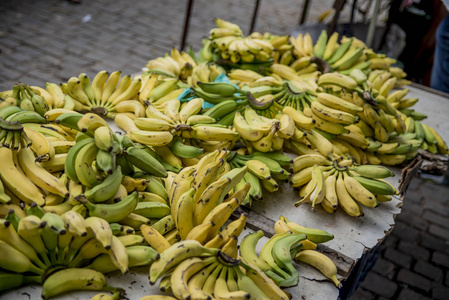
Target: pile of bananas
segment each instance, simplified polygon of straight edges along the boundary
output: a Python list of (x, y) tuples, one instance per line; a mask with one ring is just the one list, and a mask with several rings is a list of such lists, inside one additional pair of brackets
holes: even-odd
[[(124, 294), (123, 290), (108, 286), (103, 273), (119, 269), (123, 273), (127, 271), (128, 267), (146, 265), (150, 264), (159, 257), (158, 253), (150, 247), (135, 242), (131, 244), (128, 239), (115, 236), (110, 226), (105, 220), (95, 217), (86, 218), (74, 211), (68, 211), (60, 216), (52, 213), (44, 213), (37, 205), (17, 216), (10, 212), (5, 219), (0, 219), (0, 247), (2, 255), (0, 262), (0, 272), (2, 279), (0, 286), (0, 290), (12, 288), (31, 283), (43, 283), (42, 297), (46, 299), (68, 291), (83, 289), (90, 290), (105, 290)], [(46, 278), (44, 282), (44, 273)]]
[[(173, 49), (166, 56), (148, 61), (147, 70), (134, 77), (116, 72), (100, 71), (91, 81), (84, 72), (60, 85), (48, 82), (44, 88), (18, 83), (11, 90), (0, 92), (0, 221), (0, 290), (43, 281), (42, 273), (47, 272), (42, 297), (48, 298), (67, 290), (91, 289), (112, 291), (116, 300), (121, 297), (121, 291), (108, 286), (102, 274), (117, 270), (126, 271), (128, 267), (152, 264), (149, 280), (153, 283), (162, 276), (159, 287), (181, 299), (236, 298), (289, 299), (279, 287), (296, 286), (299, 277), (292, 261), (306, 262), (318, 268), (339, 287), (335, 267), (329, 259), (315, 250), (317, 244), (334, 238), (325, 231), (302, 227), (282, 217), (275, 225), (276, 234), (263, 247), (259, 256), (254, 248), (264, 233), (257, 232), (244, 238), (238, 255), (238, 239), (249, 217), (245, 214), (229, 223), (230, 216), (241, 205), (251, 206), (253, 201), (262, 199), (264, 193), (277, 191), (281, 183), (287, 181), (299, 190), (300, 200), (295, 204), (310, 203), (313, 209), (319, 204), (329, 213), (335, 212), (339, 204), (349, 216), (363, 216), (362, 206), (375, 207), (398, 193), (385, 179), (393, 173), (377, 164), (398, 165), (414, 158), (420, 149), (445, 156), (448, 152), (447, 145), (436, 130), (420, 122), (427, 116), (412, 109), (418, 99), (407, 96), (405, 73), (393, 65), (395, 60), (374, 52), (356, 38), (339, 37), (337, 32), (328, 37), (324, 30), (315, 43), (308, 33), (294, 37), (252, 33), (246, 38), (238, 25), (216, 18), (217, 28), (212, 29), (197, 58), (194, 54)], [(127, 134), (115, 135), (103, 117), (111, 118)], [(65, 270), (51, 273), (58, 264)], [(297, 154), (292, 161), (284, 152)]]
[(395, 175), (385, 167), (372, 165), (354, 165), (352, 159), (335, 159), (331, 160), (327, 157), (319, 153), (311, 153), (294, 158), (292, 164), (290, 183), (293, 187), (298, 188), (301, 199), (294, 205), (298, 206), (303, 203), (310, 203), (313, 209), (317, 204), (321, 204), (325, 211), (333, 214), (339, 205), (348, 215), (355, 217), (363, 216), (363, 211), (360, 204), (367, 207), (377, 207), (379, 203), (391, 200), (391, 196), (399, 193), (394, 187), (383, 179)]

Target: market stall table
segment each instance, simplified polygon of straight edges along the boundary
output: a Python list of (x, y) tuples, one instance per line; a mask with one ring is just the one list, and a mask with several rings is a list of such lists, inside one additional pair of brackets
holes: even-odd
[[(295, 208), (294, 204), (299, 198), (298, 193), (286, 184), (280, 187), (278, 192), (271, 194), (266, 193), (263, 200), (254, 202), (247, 224), (248, 228), (242, 233), (241, 238), (253, 230), (262, 229), (267, 232), (266, 237), (262, 238), (258, 245), (259, 250), (272, 232), (274, 222), (282, 215), (299, 224), (307, 227), (323, 229), (334, 234), (335, 238), (319, 248), (328, 254), (336, 263), (339, 269), (338, 279), (345, 279), (358, 260), (369, 250), (379, 244), (394, 225), (394, 217), (401, 212), (401, 200), (398, 196), (374, 209), (369, 207), (364, 209), (365, 216), (358, 218), (350, 217), (339, 209), (335, 214), (329, 214), (320, 208), (312, 211), (310, 205), (305, 205)], [(429, 117), (422, 122), (433, 127), (449, 142), (449, 124), (446, 120), (449, 109), (449, 99), (446, 95), (414, 85), (409, 87), (410, 91), (407, 97), (416, 97), (421, 100), (414, 106), (415, 110), (426, 113)], [(292, 294), (294, 299), (337, 299), (340, 291), (317, 270), (304, 264), (297, 264), (301, 282), (297, 287), (286, 289)], [(158, 285), (150, 286), (148, 282), (148, 267), (142, 267), (131, 271), (123, 275), (116, 272), (107, 275), (108, 284), (126, 289), (128, 299), (138, 299), (144, 296), (154, 294), (162, 294), (159, 290)], [(18, 289), (15, 289), (0, 295), (0, 299), (40, 299), (41, 286), (32, 285)], [(99, 292), (74, 292), (57, 297), (53, 299), (88, 299)], [(397, 188), (401, 177), (401, 168), (391, 168), (396, 176), (386, 179)]]

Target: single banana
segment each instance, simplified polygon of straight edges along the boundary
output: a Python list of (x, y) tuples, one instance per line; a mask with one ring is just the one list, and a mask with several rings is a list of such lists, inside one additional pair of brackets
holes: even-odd
[(76, 290), (104, 290), (114, 292), (118, 290), (107, 285), (105, 276), (101, 273), (94, 270), (81, 268), (70, 268), (68, 269), (64, 269), (54, 273), (45, 280), (42, 291), (42, 298), (47, 299), (66, 292)]
[(295, 261), (300, 261), (308, 264), (316, 268), (328, 278), (332, 280), (337, 287), (342, 286), (336, 276), (337, 273), (337, 269), (334, 263), (328, 257), (321, 253), (313, 250), (303, 250), (298, 253), (295, 257)]

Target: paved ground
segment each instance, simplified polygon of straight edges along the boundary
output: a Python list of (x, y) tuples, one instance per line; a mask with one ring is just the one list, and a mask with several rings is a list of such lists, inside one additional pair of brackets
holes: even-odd
[(396, 223), (391, 233), (385, 240), (380, 249), (380, 256), (357, 290), (352, 299), (398, 299), (402, 300), (435, 299), (448, 299), (449, 291), (449, 224), (448, 220), (449, 214), (449, 187), (432, 183), (416, 178), (411, 184), (405, 198), (401, 214), (396, 219)]
[[(84, 72), (91, 76), (104, 68), (109, 71), (118, 69), (125, 73), (134, 73), (139, 71), (149, 59), (161, 56), (173, 47), (179, 47), (180, 43), (187, 1), (172, 0), (156, 1), (83, 0), (81, 5), (75, 5), (63, 0), (37, 0), (33, 1), (17, 0), (1, 0), (0, 5), (1, 19), (0, 26), (0, 90), (10, 89), (19, 80), (32, 85), (44, 85), (46, 81), (60, 82)], [(248, 33), (256, 1), (225, 0), (219, 1), (195, 0), (193, 7), (187, 45), (191, 45), (197, 50), (201, 44), (201, 38), (208, 35), (208, 30), (214, 27), (214, 18), (219, 17), (238, 24)], [(260, 1), (259, 12), (255, 30), (263, 32), (268, 31), (274, 34), (284, 34), (292, 32), (298, 23), (301, 14), (303, 1), (291, 0), (279, 0), (277, 1)], [(313, 0), (310, 6), (308, 20), (315, 23), (319, 14), (330, 7), (330, 1), (322, 0)], [(341, 19), (345, 20), (349, 14), (349, 7), (343, 11)]]
[[(0, 4), (0, 90), (11, 89), (14, 83), (20, 80), (28, 84), (42, 86), (48, 81), (57, 83), (84, 72), (91, 76), (103, 69), (111, 71), (118, 69), (125, 73), (137, 73), (148, 60), (163, 55), (174, 46), (179, 48), (185, 11), (187, 1), (170, 0), (156, 1), (83, 0), (83, 4), (75, 5), (63, 0), (37, 0), (33, 1), (17, 0), (2, 0)], [(415, 179), (406, 197), (402, 213), (398, 216), (395, 228), (381, 246), (380, 257), (357, 290), (352, 299), (447, 299), (449, 282), (449, 221), (449, 188)], [(196, 0), (194, 4), (187, 43), (197, 50), (202, 37), (208, 34), (208, 30), (214, 27), (214, 17), (219, 17), (239, 24), (247, 34), (256, 1), (223, 0), (219, 1)], [(285, 34), (294, 31), (300, 15), (303, 1), (287, 0), (261, 1), (255, 31), (268, 31), (274, 34)], [(316, 22), (318, 15), (330, 7), (331, 1), (313, 0), (307, 21)], [(349, 12), (347, 8), (343, 13), (342, 20), (348, 19)]]

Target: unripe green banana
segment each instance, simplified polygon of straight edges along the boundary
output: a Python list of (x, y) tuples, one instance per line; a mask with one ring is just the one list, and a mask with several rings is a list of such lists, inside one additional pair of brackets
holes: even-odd
[(0, 292), (6, 290), (19, 287), (25, 285), (34, 283), (37, 284), (41, 284), (42, 282), (42, 276), (28, 276), (21, 274), (11, 272), (1, 271), (0, 272)]
[(385, 167), (376, 165), (360, 165), (356, 166), (353, 166), (349, 167), (349, 169), (356, 172), (362, 176), (364, 177), (371, 178), (385, 178), (394, 176), (394, 174), (392, 171)]
[(96, 203), (105, 201), (109, 199), (115, 195), (119, 188), (122, 178), (121, 166), (117, 166), (112, 174), (109, 174), (103, 181), (103, 182), (97, 185), (84, 193), (84, 195), (88, 200)]
[(233, 96), (236, 93), (238, 93), (242, 91), (237, 87), (230, 83), (220, 82), (198, 82), (198, 85), (204, 92), (212, 94), (220, 95), (225, 97), (229, 96)]
[(138, 214), (147, 218), (152, 219), (160, 219), (166, 216), (170, 215), (171, 212), (170, 207), (163, 203), (157, 202), (139, 202), (133, 212), (133, 213)]
[(177, 156), (179, 157), (186, 158), (194, 158), (204, 153), (204, 149), (199, 148), (194, 146), (184, 144), (181, 137), (174, 137), (172, 141), (169, 145), (170, 150)]
[(140, 169), (150, 174), (160, 177), (166, 177), (167, 173), (166, 169), (152, 156), (144, 150), (136, 147), (130, 147), (125, 149), (127, 154), (126, 159), (132, 164), (136, 166)]
[(44, 270), (41, 269), (32, 264), (32, 262), (23, 254), (2, 240), (0, 240), (0, 268), (9, 271), (21, 273), (30, 272), (40, 275), (44, 275)]
[(116, 154), (108, 151), (106, 151), (99, 149), (97, 153), (95, 161), (95, 165), (98, 170), (106, 172), (108, 174), (112, 174), (116, 167)]
[(94, 204), (87, 201), (84, 204), (88, 209), (91, 216), (94, 216), (102, 218), (109, 222), (117, 222), (122, 220), (132, 212), (135, 208), (138, 202), (139, 197), (137, 192), (133, 192), (133, 193), (129, 195), (123, 199), (119, 202), (114, 204)]
[(391, 185), (385, 182), (379, 180), (357, 176), (353, 176), (354, 180), (355, 179), (373, 194), (384, 195), (395, 195), (397, 192)]

